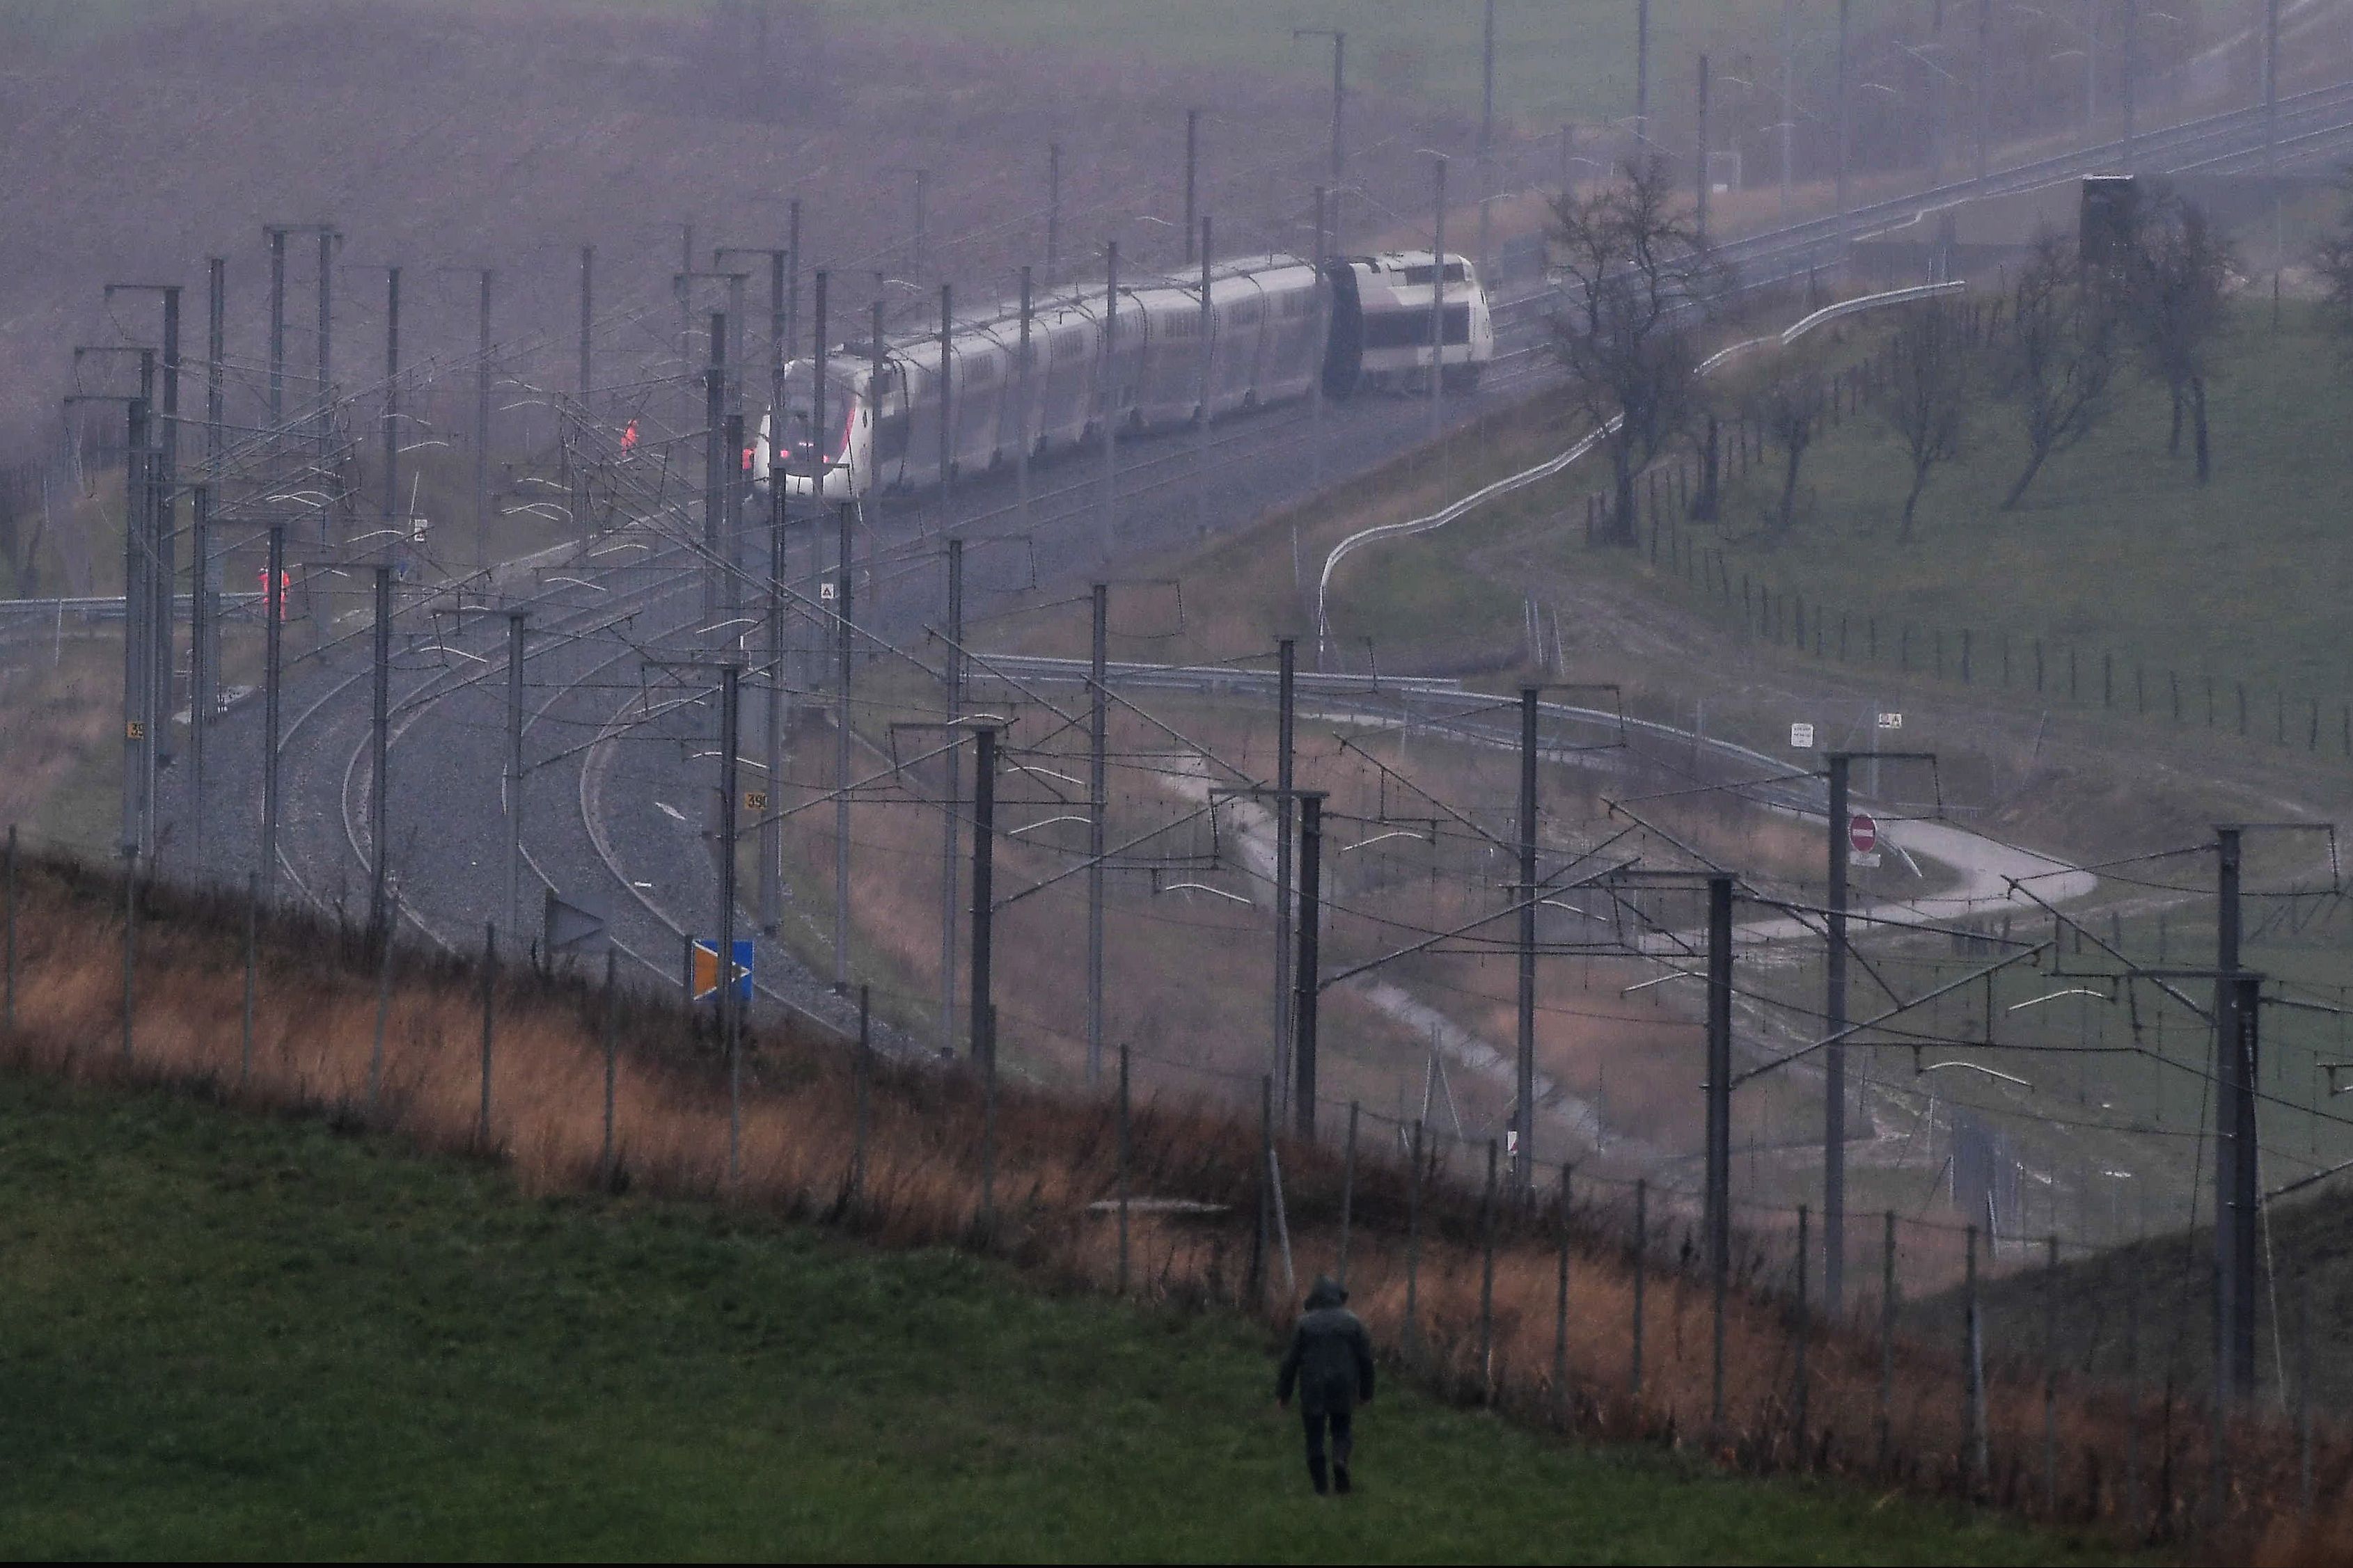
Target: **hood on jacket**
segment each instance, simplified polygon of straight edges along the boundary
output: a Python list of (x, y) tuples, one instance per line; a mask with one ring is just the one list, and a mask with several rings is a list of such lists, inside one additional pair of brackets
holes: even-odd
[(1319, 1276), (1305, 1300), (1306, 1310), (1314, 1310), (1339, 1307), (1347, 1300), (1347, 1291), (1327, 1276)]

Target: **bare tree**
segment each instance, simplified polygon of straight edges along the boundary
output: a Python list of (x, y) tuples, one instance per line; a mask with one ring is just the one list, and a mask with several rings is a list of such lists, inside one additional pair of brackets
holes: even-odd
[(2185, 406), (2192, 416), (2197, 482), (2206, 484), (2211, 473), (2206, 395), (2215, 344), (2226, 321), (2225, 300), (2236, 261), (2232, 247), (2200, 205), (2161, 189), (2144, 205), (2124, 267), (2124, 296), (2129, 330), (2137, 355), (2148, 374), (2168, 385), (2170, 405), (2168, 455), (2179, 454)]
[(1697, 403), (1700, 335), (1719, 296), (1721, 274), (1711, 252), (1674, 197), (1675, 184), (1663, 160), (1629, 167), (1620, 181), (1581, 194), (1572, 189), (1553, 199), (1551, 238), (1560, 287), (1568, 303), (1552, 318), (1553, 349), (1567, 370), (1570, 402), (1605, 436), (1615, 493), (1607, 538), (1630, 547), (1638, 541), (1635, 479), (1689, 426)]
[(2047, 229), (2036, 237), (2011, 298), (2011, 318), (1994, 350), (1999, 392), (2014, 408), (2028, 447), (2028, 459), (2000, 506), (2002, 510), (2014, 510), (2048, 459), (2083, 441), (2110, 409), (2109, 393), (2119, 363), (2117, 315), (2112, 289), (2094, 286), (2085, 277), (2074, 244)]
[(1903, 508), (1899, 537), (1909, 538), (1918, 503), (1936, 466), (1957, 458), (1964, 447), (1970, 404), (1978, 377), (1978, 356), (1967, 324), (1948, 307), (1934, 302), (1906, 311), (1895, 329), (1891, 345), (1888, 384), (1875, 404), (1881, 418), (1904, 444), (1912, 476)]
[(1801, 465), (1827, 415), (1825, 372), (1819, 356), (1797, 346), (1774, 352), (1769, 361), (1747, 381), (1745, 400), (1767, 444), (1781, 453), (1783, 470), (1778, 506), (1768, 521), (1777, 533), (1786, 534), (1794, 525)]

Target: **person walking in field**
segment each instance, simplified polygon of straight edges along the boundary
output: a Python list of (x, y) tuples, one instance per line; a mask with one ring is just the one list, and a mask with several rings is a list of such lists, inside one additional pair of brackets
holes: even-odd
[[(1349, 1466), (1353, 1448), (1353, 1416), (1357, 1404), (1372, 1400), (1375, 1389), (1375, 1367), (1369, 1336), (1362, 1321), (1345, 1306), (1346, 1291), (1327, 1277), (1319, 1277), (1310, 1292), (1280, 1369), (1276, 1394), (1279, 1406), (1287, 1408), (1296, 1391), (1303, 1421), (1307, 1466), (1315, 1492), (1348, 1494), (1352, 1489)], [(1330, 1440), (1328, 1474), (1326, 1452), (1327, 1427)]]

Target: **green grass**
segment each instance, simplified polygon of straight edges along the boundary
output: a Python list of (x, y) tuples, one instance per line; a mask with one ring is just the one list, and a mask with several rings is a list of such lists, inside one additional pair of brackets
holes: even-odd
[(1997, 1521), (1826, 1486), (1767, 1485), (1699, 1473), (1662, 1452), (1570, 1447), (1392, 1389), (1365, 1419), (1356, 1500), (1319, 1504), (1298, 1475), (1293, 1424), (1271, 1409), (1269, 1346), (1233, 1320), (1139, 1310), (1032, 1289), (997, 1268), (940, 1251), (900, 1256), (686, 1205), (524, 1198), (490, 1169), (421, 1159), (312, 1123), (250, 1118), (159, 1093), (116, 1095), (3, 1074), (7, 1421), (0, 1462), (0, 1538), (14, 1555), (912, 1557), (2051, 1561), (2081, 1550)]
[[(2229, 681), (2321, 699), (2325, 713), (2353, 691), (2353, 546), (2341, 516), (2353, 469), (2343, 433), (2353, 417), (2353, 385), (2337, 341), (2293, 306), (2279, 334), (2269, 330), (2267, 307), (2238, 311), (2210, 394), (2215, 472), (2208, 487), (2195, 484), (2189, 455), (2167, 456), (2165, 394), (2135, 374), (2124, 378), (2115, 412), (2087, 442), (2052, 459), (2015, 512), (1998, 508), (2024, 456), (2010, 409), (1991, 404), (1979, 411), (1965, 459), (1936, 473), (1909, 540), (1896, 531), (1906, 477), (1897, 439), (1869, 412), (1832, 431), (1807, 458), (1800, 480), (1808, 500), (1797, 527), (1777, 540), (1761, 524), (1773, 474), (1761, 469), (1728, 498), (1722, 529), (1693, 531), (1704, 543), (1724, 543), (1729, 570), (1853, 616), (1878, 616), (1884, 659), (1899, 622), (1917, 626), (1915, 666), (1926, 662), (1926, 627), (1946, 627), (1948, 662), (1957, 662), (1957, 627), (1977, 632), (1978, 681), (1998, 671), (1995, 638), (2010, 639), (2015, 684), (2031, 684), (2031, 641), (2044, 641), (2052, 682), (2064, 681), (2063, 647), (2079, 648), (2085, 700), (2097, 703), (2101, 654), (2115, 652), (2121, 703), (2132, 704), (2132, 667), (2146, 669), (2152, 708), (2166, 700), (2168, 670), (2183, 677), (2185, 708), (2203, 722), (2203, 675), (2218, 678), (2218, 708), (2235, 703)], [(2268, 731), (2273, 717), (2268, 700), (2250, 719)]]

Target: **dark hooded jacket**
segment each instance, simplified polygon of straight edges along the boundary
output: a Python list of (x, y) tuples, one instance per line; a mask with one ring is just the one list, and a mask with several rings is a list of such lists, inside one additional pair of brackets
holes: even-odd
[(1277, 1400), (1289, 1401), (1295, 1389), (1306, 1413), (1349, 1413), (1359, 1401), (1369, 1401), (1374, 1395), (1375, 1368), (1369, 1335), (1360, 1320), (1344, 1306), (1347, 1293), (1329, 1278), (1319, 1278), (1310, 1294), (1279, 1372)]

